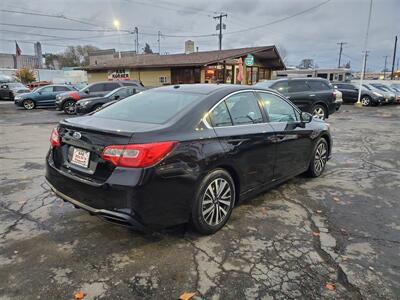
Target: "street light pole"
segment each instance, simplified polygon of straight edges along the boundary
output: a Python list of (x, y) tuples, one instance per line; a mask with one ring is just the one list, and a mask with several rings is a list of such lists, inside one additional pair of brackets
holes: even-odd
[(359, 88), (358, 95), (358, 99), (356, 103), (357, 106), (362, 106), (361, 101), (361, 94), (363, 81), (364, 77), (366, 61), (368, 53), (367, 52), (368, 39), (370, 24), (371, 20), (372, 8), (373, 0), (370, 0), (369, 11), (368, 21), (367, 26), (364, 44), (364, 56), (362, 70), (361, 75)]
[(397, 36), (396, 34), (395, 40), (394, 51), (392, 65), (391, 76), (391, 80), (395, 79), (394, 78), (394, 67), (396, 58), (397, 42)]
[(341, 43), (337, 43), (337, 45), (340, 45), (339, 57), (338, 62), (338, 68), (340, 68), (341, 62), (342, 51), (343, 45), (348, 44), (345, 42), (339, 42)]
[(386, 56), (382, 56), (386, 59), (385, 60), (383, 72), (383, 79), (385, 79), (386, 75), (387, 60), (388, 56), (387, 54)]

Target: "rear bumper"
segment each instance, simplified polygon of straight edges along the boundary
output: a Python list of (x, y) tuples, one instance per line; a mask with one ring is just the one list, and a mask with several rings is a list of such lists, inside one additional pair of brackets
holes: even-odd
[(81, 208), (108, 221), (140, 230), (156, 230), (162, 228), (185, 223), (189, 220), (191, 208), (190, 201), (194, 194), (193, 181), (187, 179), (186, 175), (180, 176), (175, 174), (170, 177), (163, 176), (157, 168), (142, 169), (136, 168), (125, 168), (117, 167), (105, 181), (93, 181), (79, 175), (71, 169), (56, 167), (51, 149), (46, 158), (46, 179), (54, 192), (61, 198), (71, 203), (77, 207)]
[(77, 200), (70, 197), (59, 191), (46, 179), (47, 183), (49, 184), (50, 188), (57, 196), (66, 201), (74, 205), (75, 208), (80, 208), (86, 211), (91, 215), (97, 216), (103, 220), (120, 225), (129, 227), (136, 230), (144, 231), (148, 231), (150, 230), (138, 221), (132, 216), (128, 214), (109, 210), (103, 209), (97, 209), (87, 205)]

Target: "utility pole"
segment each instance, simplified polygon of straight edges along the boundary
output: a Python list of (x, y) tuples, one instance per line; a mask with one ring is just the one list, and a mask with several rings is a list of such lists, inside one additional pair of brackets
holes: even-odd
[(227, 17), (227, 14), (219, 13), (221, 14), (212, 18), (217, 19), (219, 19), (219, 25), (217, 25), (217, 31), (219, 28), (219, 50), (222, 50), (222, 33), (223, 25), (225, 28), (225, 24), (222, 24), (222, 19), (223, 17)]
[(386, 59), (385, 60), (383, 72), (383, 79), (385, 79), (386, 75), (387, 60), (388, 56), (387, 54), (386, 56), (382, 56)]
[(340, 45), (339, 57), (338, 62), (338, 68), (340, 68), (341, 62), (342, 51), (343, 45), (348, 44), (345, 42), (339, 42), (341, 43), (337, 43), (337, 45)]
[(394, 68), (396, 56), (397, 46), (397, 34), (395, 37), (394, 51), (392, 65), (391, 76), (391, 80), (395, 79), (394, 78)]
[(136, 27), (134, 28), (135, 40), (135, 48), (136, 54), (139, 54), (139, 47), (138, 32), (138, 27)]
[(360, 106), (362, 106), (361, 99), (362, 86), (364, 77), (366, 64), (367, 58), (368, 53), (367, 52), (368, 39), (370, 26), (372, 11), (373, 0), (370, 0), (369, 9), (368, 19), (367, 24), (366, 33), (364, 43), (364, 59), (363, 64), (360, 81), (358, 95), (358, 99), (355, 105)]
[(157, 38), (158, 36), (157, 40), (158, 44), (158, 54), (161, 55), (160, 41), (161, 39), (161, 33), (159, 30), (158, 33)]
[(371, 52), (367, 50), (365, 51), (364, 60), (363, 71), (362, 78), (365, 78), (365, 74), (367, 67), (367, 59), (369, 55), (368, 53)]

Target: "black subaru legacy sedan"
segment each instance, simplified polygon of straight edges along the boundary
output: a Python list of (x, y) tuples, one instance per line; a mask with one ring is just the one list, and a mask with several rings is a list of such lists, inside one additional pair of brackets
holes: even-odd
[(331, 154), (332, 141), (328, 125), (324, 121), (313, 118), (309, 113), (302, 112), (289, 101), (275, 91), (259, 89), (253, 86), (219, 85), (204, 85), (198, 84), (162, 87), (145, 91), (129, 97), (89, 115), (64, 120), (52, 131), (50, 139), (51, 146), (46, 159), (47, 164), (46, 178), (52, 189), (59, 197), (105, 220), (143, 230), (154, 230), (191, 221), (199, 233), (208, 234), (216, 232), (228, 221), (234, 205), (296, 175), (306, 172), (313, 178), (321, 175)]

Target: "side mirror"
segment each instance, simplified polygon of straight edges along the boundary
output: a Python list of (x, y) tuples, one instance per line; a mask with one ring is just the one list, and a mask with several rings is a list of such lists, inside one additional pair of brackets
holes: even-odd
[(313, 117), (310, 113), (306, 112), (301, 112), (300, 119), (301, 117), (301, 122), (304, 123), (309, 123), (311, 122)]
[(119, 95), (115, 95), (114, 98), (116, 100), (117, 100), (121, 97)]
[(43, 93), (40, 91), (38, 91), (38, 94), (41, 95)]
[(87, 90), (83, 91), (87, 94), (89, 94), (89, 89), (85, 89)]

